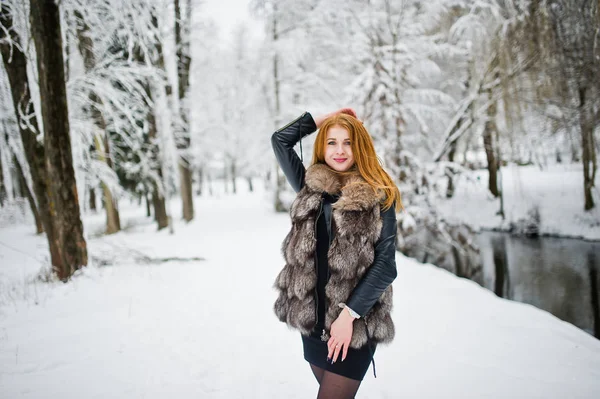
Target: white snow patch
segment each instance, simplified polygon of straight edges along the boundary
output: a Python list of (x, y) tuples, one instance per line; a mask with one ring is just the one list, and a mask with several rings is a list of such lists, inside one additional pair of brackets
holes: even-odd
[(507, 230), (511, 223), (527, 217), (529, 211), (538, 208), (540, 217), (540, 234), (583, 238), (591, 240), (600, 240), (600, 197), (595, 190), (596, 207), (589, 211), (584, 211), (583, 180), (582, 165), (551, 165), (544, 171), (534, 166), (520, 167), (513, 165), (501, 168), (502, 188), (504, 192), (504, 201), (505, 221), (497, 213), (500, 208), (500, 201), (492, 196), (487, 189), (488, 181), (487, 170), (473, 172), (470, 178), (478, 181), (477, 185), (467, 182), (464, 176), (459, 179), (454, 197), (449, 200), (440, 200), (438, 204), (444, 218), (451, 223), (464, 222), (476, 228)]

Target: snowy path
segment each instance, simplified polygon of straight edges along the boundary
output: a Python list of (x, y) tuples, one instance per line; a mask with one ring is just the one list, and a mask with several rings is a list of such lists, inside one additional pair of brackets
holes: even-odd
[[(90, 267), (68, 284), (26, 283), (45, 255), (44, 239), (32, 236), (26, 226), (0, 230), (0, 262), (0, 353), (0, 398), (257, 398), (315, 398), (317, 385), (302, 355), (299, 335), (277, 321), (271, 309), (275, 294), (270, 285), (282, 264), (279, 249), (289, 225), (288, 215), (273, 215), (260, 194), (197, 201), (197, 220), (190, 225), (176, 224), (176, 234), (158, 233), (150, 222), (114, 236), (89, 239), (91, 254), (117, 260), (114, 266)], [(394, 284), (397, 334), (393, 345), (379, 348), (376, 355), (377, 379), (369, 371), (359, 392), (358, 398), (600, 398), (600, 342), (577, 328), (531, 306), (500, 299), (477, 285), (429, 265), (421, 265), (398, 254), (399, 277)], [(204, 257), (206, 261), (139, 264), (133, 260), (140, 253), (153, 257)], [(125, 213), (130, 220), (143, 220), (143, 209), (128, 209)], [(101, 216), (86, 217), (86, 232), (102, 222)]]

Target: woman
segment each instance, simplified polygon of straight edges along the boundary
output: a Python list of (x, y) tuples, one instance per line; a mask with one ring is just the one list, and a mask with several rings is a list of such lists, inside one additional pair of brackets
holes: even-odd
[[(289, 182), (298, 194), (291, 207), (292, 229), (283, 242), (282, 250), (286, 263), (274, 283), (280, 294), (273, 308), (279, 319), (301, 332), (305, 356), (320, 386), (318, 398), (353, 398), (373, 358), (377, 343), (389, 343), (394, 337), (394, 327), (390, 315), (392, 304), (392, 282), (397, 274), (395, 262), (396, 211), (401, 205), (399, 191), (378, 161), (370, 136), (352, 109), (345, 108), (316, 118), (306, 113), (273, 134), (272, 143), (277, 159)], [(306, 170), (293, 148), (296, 143), (319, 128), (315, 142), (312, 165)]]

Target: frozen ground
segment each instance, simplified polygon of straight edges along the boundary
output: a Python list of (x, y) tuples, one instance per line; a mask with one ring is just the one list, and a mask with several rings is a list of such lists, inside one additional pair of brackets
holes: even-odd
[[(85, 215), (89, 252), (94, 263), (67, 284), (37, 282), (35, 277), (47, 262), (46, 238), (33, 235), (31, 224), (0, 228), (0, 398), (315, 398), (318, 385), (302, 355), (299, 335), (278, 322), (271, 309), (276, 294), (271, 285), (282, 264), (280, 245), (289, 227), (289, 216), (272, 212), (262, 192), (196, 200), (196, 220), (188, 226), (177, 221), (174, 235), (155, 231), (155, 226), (135, 204), (121, 204), (124, 232), (106, 238), (94, 235), (102, 229), (104, 215)], [(397, 254), (399, 275), (394, 284), (396, 339), (390, 346), (378, 348), (375, 358), (378, 378), (374, 379), (370, 369), (359, 391), (358, 398), (600, 398), (600, 341), (581, 330), (531, 306), (500, 299), (478, 285), (430, 265), (423, 265)], [(158, 262), (150, 259), (199, 257), (206, 260)], [(174, 200), (172, 208), (178, 211), (179, 203)]]
[(495, 214), (500, 208), (499, 200), (493, 198), (487, 189), (488, 179), (488, 171), (479, 171), (474, 173), (471, 180), (478, 179), (475, 184), (466, 181), (465, 176), (459, 179), (455, 196), (450, 200), (444, 200), (439, 203), (443, 216), (450, 222), (464, 221), (477, 229), (481, 228), (507, 230), (511, 223), (527, 217), (529, 210), (538, 209), (540, 218), (540, 233), (544, 234), (577, 237), (600, 241), (600, 197), (599, 193), (600, 179), (596, 178), (596, 187), (594, 192), (595, 208), (590, 211), (584, 211), (582, 164), (576, 165), (550, 165), (547, 170), (542, 171), (536, 166), (519, 167), (510, 165), (501, 169), (502, 186), (505, 194), (505, 221)]

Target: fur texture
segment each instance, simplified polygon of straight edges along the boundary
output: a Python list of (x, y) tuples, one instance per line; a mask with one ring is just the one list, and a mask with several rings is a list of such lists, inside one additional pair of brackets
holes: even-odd
[[(381, 196), (372, 189), (356, 171), (346, 175), (339, 175), (325, 164), (315, 164), (308, 168), (305, 180), (306, 184), (298, 194), (290, 210), (292, 226), (282, 245), (282, 251), (286, 264), (277, 277), (274, 286), (280, 292), (273, 308), (279, 320), (307, 335), (311, 333), (316, 323), (316, 239), (315, 235), (316, 217), (320, 207), (322, 193), (341, 194), (339, 200), (332, 205), (332, 229), (335, 235), (328, 252), (330, 278), (325, 288), (326, 300), (325, 334), (327, 339), (332, 324), (340, 313), (339, 303), (346, 302), (353, 290), (372, 264), (374, 259), (374, 247), (381, 233), (382, 223), (380, 213)], [(367, 314), (354, 324), (350, 347), (359, 348), (367, 343), (367, 328), (371, 342), (390, 343), (394, 336), (394, 325), (390, 316), (392, 305), (392, 287), (390, 285)]]

